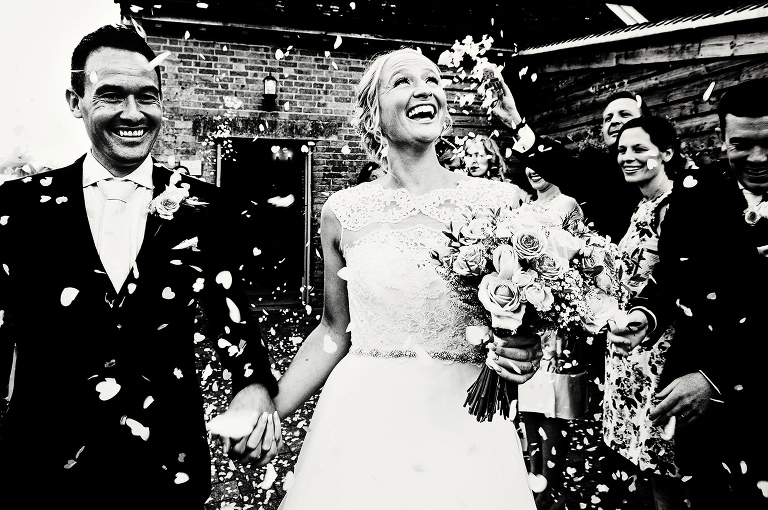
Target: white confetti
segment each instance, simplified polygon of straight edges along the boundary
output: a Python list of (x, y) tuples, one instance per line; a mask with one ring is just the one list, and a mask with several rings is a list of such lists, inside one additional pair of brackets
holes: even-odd
[(224, 287), (224, 289), (228, 289), (232, 286), (233, 278), (231, 272), (226, 270), (218, 273), (215, 279), (216, 283), (218, 283)]
[(350, 8), (351, 10), (355, 10), (356, 6), (356, 3), (354, 2), (350, 2)]
[(182, 472), (177, 472), (175, 476), (174, 483), (177, 484), (181, 484), (186, 483), (189, 479), (189, 477), (186, 473)]
[(349, 155), (351, 152), (351, 150), (349, 146), (348, 145), (344, 145), (341, 149), (341, 153), (344, 155)]
[(342, 43), (342, 37), (339, 35), (337, 35), (336, 39), (333, 46), (334, 49), (338, 49)]
[(96, 385), (96, 389), (99, 394), (99, 399), (103, 401), (109, 400), (113, 397), (120, 391), (121, 387), (114, 378), (106, 378), (105, 381), (100, 382)]
[[(149, 62), (144, 68), (148, 70), (152, 70), (161, 63), (167, 58), (171, 55), (170, 51), (164, 51)], [(170, 164), (173, 166), (173, 164), (169, 163)]]
[(343, 280), (348, 281), (349, 281), (351, 274), (351, 272), (349, 268), (345, 266), (340, 269), (337, 273), (338, 277)]
[[(66, 307), (70, 305), (74, 300), (80, 291), (77, 288), (67, 287), (62, 291), (60, 298), (61, 305)], [(6, 269), (6, 273), (8, 273), (7, 266), (3, 265)]]
[(698, 182), (693, 176), (689, 175), (684, 178), (683, 182), (683, 186), (686, 188), (691, 188), (697, 185)]
[(151, 396), (147, 396), (144, 401), (143, 404), (143, 408), (146, 409), (154, 402), (154, 398)]
[(547, 479), (542, 475), (528, 472), (528, 485), (532, 492), (537, 493), (541, 493), (546, 489), (547, 485)]
[(324, 352), (331, 354), (336, 352), (338, 350), (338, 346), (333, 340), (330, 335), (326, 334), (323, 339), (323, 348)]
[(175, 293), (173, 291), (170, 287), (165, 287), (162, 292), (162, 295), (163, 299), (170, 300), (174, 298), (175, 297)]
[(253, 250), (253, 256), (258, 256), (262, 254), (262, 250), (257, 247), (254, 247)]
[(174, 368), (174, 369), (173, 373), (176, 378), (179, 379), (183, 378), (183, 372), (178, 368)]
[(41, 194), (40, 202), (43, 203), (48, 202), (51, 198), (50, 196), (42, 195)]
[(704, 93), (702, 98), (705, 102), (709, 100), (713, 91), (715, 87), (716, 83), (715, 81), (712, 81)]
[(236, 304), (228, 297), (226, 297), (226, 303), (229, 310), (229, 316), (232, 321), (236, 323), (240, 323), (242, 319), (240, 311)]
[(6, 215), (4, 216), (0, 216), (0, 225), (4, 226), (7, 225), (9, 217), (10, 216)]
[(258, 488), (266, 490), (271, 488), (277, 478), (277, 473), (272, 463), (267, 464), (264, 479), (261, 483), (258, 484)]
[(46, 177), (45, 177), (40, 180), (40, 184), (43, 186), (49, 186), (52, 182), (52, 178), (48, 176)]
[(89, 74), (89, 80), (91, 84), (96, 84), (98, 81), (98, 76), (95, 70)]
[(288, 207), (294, 203), (295, 199), (294, 194), (290, 194), (284, 197), (279, 196), (273, 197), (267, 200), (268, 203), (277, 207)]
[(63, 196), (55, 198), (55, 202), (58, 204), (60, 204), (68, 201), (68, 198), (64, 196)]
[(251, 433), (258, 420), (259, 413), (248, 410), (229, 410), (212, 418), (207, 424), (207, 428), (210, 433), (223, 437), (227, 437), (235, 439), (242, 438)]
[(191, 35), (189, 31), (185, 31), (183, 38), (186, 40), (188, 40), (191, 36)]
[(283, 106), (283, 109), (286, 111), (290, 111), (290, 102), (288, 101), (286, 101)]
[(648, 159), (646, 164), (649, 170), (650, 169), (651, 170), (657, 167), (658, 166), (658, 162), (655, 159), (651, 158), (649, 159)]
[(280, 49), (277, 49), (275, 53), (275, 58), (278, 60), (283, 59), (285, 56), (284, 52)]

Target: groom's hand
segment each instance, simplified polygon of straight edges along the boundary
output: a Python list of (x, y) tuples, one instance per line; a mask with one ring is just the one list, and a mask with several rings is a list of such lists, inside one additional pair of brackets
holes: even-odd
[(522, 332), (506, 337), (499, 337), (499, 341), (489, 344), (489, 353), (486, 363), (492, 368), (496, 370), (500, 377), (515, 383), (521, 384), (529, 380), (538, 369), (542, 355), (541, 341), (539, 336), (531, 332)]
[(246, 387), (236, 394), (231, 403), (229, 408), (221, 417), (232, 416), (237, 417), (241, 426), (239, 431), (228, 433), (226, 429), (217, 433), (221, 440), (224, 451), (232, 458), (238, 462), (256, 467), (262, 467), (271, 461), (283, 444), (280, 419), (275, 410), (274, 404), (267, 391), (263, 386), (255, 384)]

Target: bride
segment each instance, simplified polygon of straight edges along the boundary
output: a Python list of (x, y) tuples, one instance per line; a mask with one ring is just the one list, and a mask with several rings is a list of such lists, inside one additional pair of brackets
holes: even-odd
[[(447, 102), (437, 65), (415, 50), (401, 49), (377, 57), (366, 71), (358, 88), (358, 126), (365, 148), (377, 162), (385, 162), (389, 172), (384, 178), (335, 192), (324, 205), (320, 219), (325, 275), (323, 320), (305, 341), (281, 379), (275, 404), (280, 417), (288, 416), (323, 386), (296, 468), (296, 480), (281, 504), (281, 510), (436, 509), (442, 510), (484, 508), (535, 509), (515, 423), (501, 418), (480, 423), (463, 406), (467, 390), (476, 379), (486, 356), (478, 357), (465, 338), (465, 318), (451, 305), (450, 292), (430, 261), (430, 251), (448, 240), (441, 230), (469, 204), (497, 207), (503, 204), (519, 205), (524, 193), (514, 185), (449, 172), (439, 164), (434, 145), (447, 125)], [(542, 353), (538, 337), (513, 336), (517, 348), (499, 347), (488, 355), (489, 363), (504, 378), (520, 384), (530, 378)]]

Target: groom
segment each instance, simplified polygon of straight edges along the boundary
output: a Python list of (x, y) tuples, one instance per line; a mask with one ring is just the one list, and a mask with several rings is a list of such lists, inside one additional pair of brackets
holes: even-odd
[[(93, 147), (69, 167), (2, 184), (0, 192), (0, 344), (15, 341), (18, 351), (14, 392), (0, 435), (4, 498), (29, 501), (34, 506), (61, 508), (202, 508), (210, 492), (211, 467), (194, 351), (197, 302), (204, 310), (205, 335), (215, 339), (222, 364), (231, 375), (235, 394), (229, 409), (242, 411), (261, 427), (274, 410), (272, 399), (277, 391), (266, 347), (252, 318), (233, 255), (232, 219), (215, 186), (175, 173), (153, 161), (149, 154), (161, 129), (163, 115), (160, 76), (153, 51), (131, 27), (107, 25), (84, 37), (72, 54), (72, 87), (65, 94), (73, 115), (82, 120)], [(231, 455), (263, 466), (277, 451), (273, 440), (260, 444), (261, 431), (253, 431), (252, 441), (242, 440), (230, 450)]]

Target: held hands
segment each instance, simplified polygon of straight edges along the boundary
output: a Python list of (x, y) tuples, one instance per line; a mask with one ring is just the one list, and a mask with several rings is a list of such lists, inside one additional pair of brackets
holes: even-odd
[(252, 385), (244, 388), (235, 395), (228, 410), (212, 419), (208, 425), (209, 431), (220, 439), (223, 449), (231, 458), (245, 465), (251, 464), (255, 467), (262, 467), (271, 461), (283, 445), (280, 418), (266, 389), (259, 385)]
[(498, 77), (502, 90), (502, 95), (495, 93), (496, 97), (495, 105), (492, 110), (493, 114), (509, 128), (515, 129), (523, 120), (517, 109), (515, 101), (510, 89), (501, 77)]
[(664, 426), (674, 417), (677, 426), (685, 426), (695, 421), (704, 414), (714, 405), (721, 401), (715, 389), (701, 373), (695, 372), (687, 374), (676, 379), (656, 395), (661, 402), (651, 409), (650, 417), (655, 425)]
[(503, 379), (520, 384), (529, 380), (538, 369), (542, 356), (542, 350), (540, 337), (532, 332), (524, 332), (505, 337), (494, 336), (496, 340), (488, 345), (489, 351), (486, 364), (497, 372)]
[(609, 344), (609, 352), (613, 355), (625, 357), (647, 336), (648, 330), (648, 319), (645, 313), (640, 310), (634, 310), (628, 314), (628, 322), (625, 327), (620, 327), (614, 322), (609, 322), (609, 329), (607, 333), (607, 340)]

